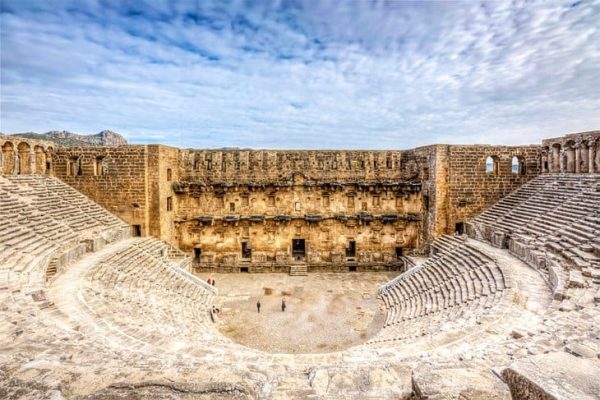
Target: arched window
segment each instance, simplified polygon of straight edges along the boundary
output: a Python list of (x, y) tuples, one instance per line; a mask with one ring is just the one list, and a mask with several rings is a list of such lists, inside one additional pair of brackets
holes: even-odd
[(107, 171), (104, 162), (104, 157), (102, 156), (98, 156), (95, 158), (94, 169), (94, 173), (97, 177), (98, 176), (106, 175)]
[(516, 175), (522, 176), (526, 174), (526, 170), (525, 163), (524, 159), (522, 157), (514, 156), (513, 155), (511, 166), (511, 172)]
[(492, 156), (488, 156), (486, 159), (486, 173), (490, 174), (491, 175), (498, 175), (498, 162), (497, 158)]

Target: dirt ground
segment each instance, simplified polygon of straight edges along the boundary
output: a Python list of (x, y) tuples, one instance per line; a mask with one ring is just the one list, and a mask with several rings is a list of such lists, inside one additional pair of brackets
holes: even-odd
[[(220, 310), (217, 327), (225, 335), (246, 346), (273, 353), (314, 353), (338, 351), (366, 341), (382, 328), (385, 317), (382, 305), (377, 298), (377, 288), (394, 277), (398, 273), (369, 273), (317, 273), (306, 276), (291, 276), (283, 274), (212, 274), (210, 278), (215, 279), (219, 294), (214, 303)], [(287, 308), (283, 313), (281, 309), (282, 298), (286, 300)], [(260, 300), (262, 310), (258, 314), (256, 304)]]

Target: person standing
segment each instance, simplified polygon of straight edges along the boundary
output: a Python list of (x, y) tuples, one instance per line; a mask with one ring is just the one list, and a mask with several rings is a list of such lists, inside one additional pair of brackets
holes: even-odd
[(258, 300), (256, 304), (257, 309), (257, 313), (260, 313), (261, 305), (260, 300)]
[(286, 298), (282, 299), (282, 303), (281, 306), (282, 312), (285, 312), (287, 306), (286, 303), (285, 299)]

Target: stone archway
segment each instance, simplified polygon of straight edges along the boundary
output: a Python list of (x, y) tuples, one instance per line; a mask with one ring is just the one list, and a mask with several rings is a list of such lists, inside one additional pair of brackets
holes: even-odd
[(18, 152), (18, 167), (17, 174), (31, 174), (31, 161), (30, 163), (31, 156), (30, 154), (31, 148), (29, 144), (25, 142), (20, 142), (17, 148)]
[(38, 145), (37, 144), (34, 148), (35, 168), (34, 173), (39, 174), (44, 174), (46, 171), (46, 155), (42, 146)]
[(3, 174), (13, 174), (15, 169), (15, 165), (14, 163), (15, 159), (15, 155), (14, 146), (12, 142), (7, 141), (2, 145), (3, 165)]

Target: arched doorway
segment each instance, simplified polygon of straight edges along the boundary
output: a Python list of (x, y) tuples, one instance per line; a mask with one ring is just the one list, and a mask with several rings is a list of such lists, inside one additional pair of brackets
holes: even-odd
[(2, 145), (3, 165), (3, 174), (13, 174), (15, 165), (14, 166), (15, 157), (14, 150), (14, 146), (12, 142), (6, 142)]
[(24, 142), (20, 142), (18, 146), (18, 159), (19, 164), (18, 173), (21, 174), (31, 174), (30, 155), (30, 151), (31, 149), (28, 143)]

